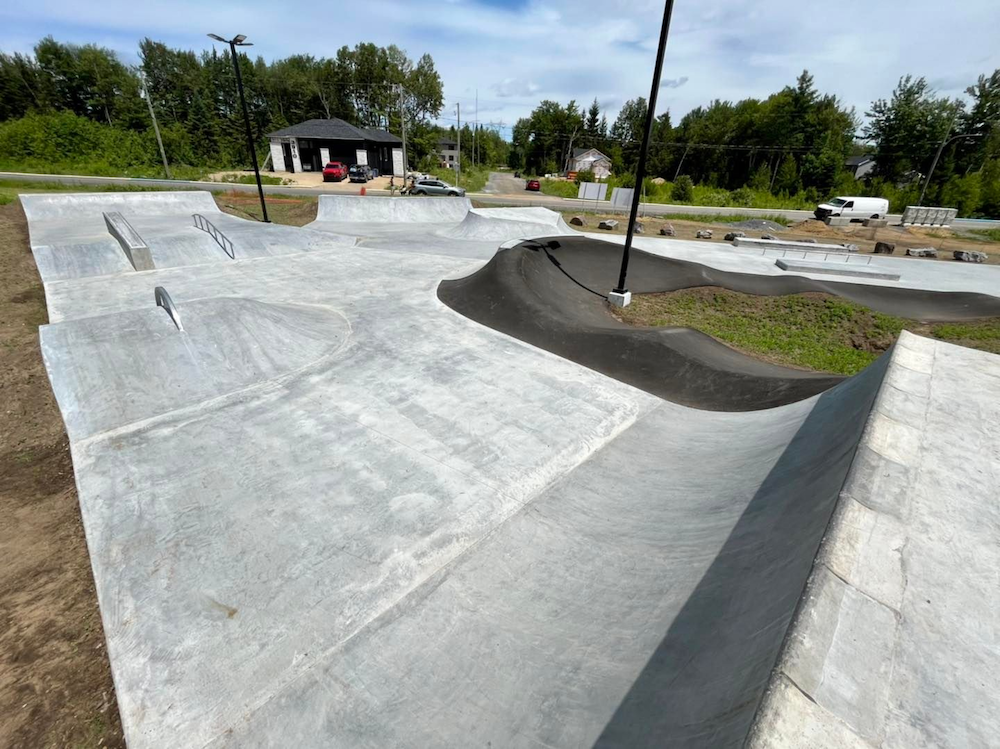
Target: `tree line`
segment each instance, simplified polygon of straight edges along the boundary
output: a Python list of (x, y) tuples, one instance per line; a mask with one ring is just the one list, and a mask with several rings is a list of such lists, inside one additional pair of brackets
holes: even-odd
[[(127, 66), (111, 50), (95, 45), (71, 45), (46, 37), (35, 46), (33, 55), (0, 53), (0, 162), (10, 169), (12, 164), (66, 164), (91, 159), (94, 171), (153, 168), (159, 162), (145, 98), (147, 94), (156, 114), (169, 160), (174, 164), (219, 168), (250, 165), (232, 60), (228, 48), (197, 52), (173, 48), (147, 38), (139, 42), (139, 65)], [(267, 153), (265, 134), (306, 119), (338, 117), (358, 126), (385, 128), (397, 134), (405, 112), (411, 165), (432, 158), (442, 131), (433, 122), (443, 107), (443, 84), (430, 55), (424, 54), (415, 63), (399, 47), (360, 43), (352, 47), (342, 46), (333, 58), (296, 55), (270, 62), (240, 53), (238, 59), (257, 149), (262, 156)]]
[[(926, 204), (957, 206), (963, 215), (1000, 215), (1000, 69), (967, 88), (971, 103), (937, 96), (924, 78), (903, 77), (890, 98), (872, 102), (864, 128), (855, 110), (844, 107), (835, 96), (820, 94), (807, 70), (792, 84), (762, 100), (749, 98), (735, 103), (717, 100), (689, 112), (674, 126), (668, 111), (654, 119), (647, 174), (673, 182), (684, 176), (699, 186), (713, 189), (721, 201), (731, 199), (727, 191), (739, 191), (748, 201), (753, 194), (796, 198), (805, 205), (838, 193), (880, 195), (890, 198), (894, 211), (917, 202), (924, 178), (941, 143), (955, 135), (943, 151), (927, 191)], [(610, 126), (596, 99), (585, 111), (575, 102), (542, 101), (528, 117), (518, 120), (513, 129), (510, 166), (536, 174), (562, 172), (577, 148), (597, 148), (610, 158), (617, 184), (628, 184), (636, 166), (647, 110), (645, 98), (627, 101)], [(876, 166), (870, 179), (858, 182), (845, 164), (849, 156), (872, 155)]]

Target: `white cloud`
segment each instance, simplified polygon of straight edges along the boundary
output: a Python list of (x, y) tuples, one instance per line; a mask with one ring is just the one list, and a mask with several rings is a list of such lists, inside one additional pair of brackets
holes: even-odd
[[(0, 49), (27, 52), (34, 41), (47, 34), (72, 42), (96, 41), (119, 51), (128, 61), (135, 61), (136, 45), (144, 35), (184, 48), (208, 49), (207, 32), (247, 34), (256, 46), (250, 50), (269, 59), (295, 53), (332, 56), (340, 45), (365, 41), (402, 46), (414, 58), (429, 51), (446, 85), (446, 118), (460, 100), (464, 116), (473, 116), (475, 92), (480, 91), (480, 119), (510, 125), (543, 98), (587, 104), (594, 98), (617, 107), (630, 98), (648, 95), (662, 8), (662, 0), (512, 0), (510, 10), (473, 0), (458, 0), (438, 5), (401, 0), (373, 0), (319, 4), (293, 0), (276, 5), (262, 0), (181, 0), (136, 4), (130, 0), (110, 0), (87, 4), (62, 0), (6, 0), (0, 8)], [(1000, 67), (1000, 48), (993, 37), (1000, 22), (1000, 4), (993, 0), (968, 0), (950, 5), (945, 22), (928, 25), (927, 18), (940, 18), (940, 3), (929, 0), (845, 0), (822, 11), (792, 0), (706, 0), (676, 5), (665, 61), (658, 108), (671, 110), (675, 122), (688, 110), (716, 99), (762, 97), (792, 83), (804, 67), (814, 74), (817, 87), (864, 112), (874, 98), (887, 97), (901, 75), (909, 73), (936, 81), (941, 93), (956, 96), (981, 73)]]

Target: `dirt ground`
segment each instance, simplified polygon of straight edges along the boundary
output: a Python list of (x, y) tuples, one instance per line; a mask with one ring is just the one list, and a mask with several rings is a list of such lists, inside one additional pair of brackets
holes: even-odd
[[(295, 173), (274, 171), (276, 172), (262, 172), (263, 175), (280, 179), (288, 186), (323, 188), (332, 192), (356, 194), (360, 192), (361, 186), (370, 189), (388, 190), (390, 178), (386, 176), (377, 177), (364, 184), (358, 183), (352, 183), (346, 179), (339, 182), (324, 182), (322, 172), (307, 172)], [(254, 172), (236, 171), (225, 171), (212, 174), (206, 179), (222, 182), (224, 177), (228, 175), (243, 176), (252, 176)], [(398, 185), (400, 180), (396, 179)]]
[(97, 601), (76, 494), (67, 437), (43, 366), (38, 344), (38, 326), (47, 322), (43, 291), (29, 248), (26, 222), (19, 202), (0, 207), (0, 344), (3, 365), (0, 369), (0, 515), (5, 519), (0, 525), (0, 747), (124, 747)]
[[(830, 227), (819, 221), (807, 220), (792, 225), (780, 231), (769, 232), (780, 238), (795, 240), (812, 239), (820, 242), (857, 244), (861, 253), (872, 253), (877, 241), (894, 243), (896, 247), (894, 257), (904, 256), (907, 248), (935, 247), (939, 252), (938, 261), (954, 262), (952, 251), (958, 249), (982, 251), (988, 255), (987, 263), (1000, 265), (1000, 243), (981, 240), (947, 229), (921, 229), (914, 227), (887, 227), (883, 229), (867, 228), (860, 224), (853, 224), (848, 227)], [(735, 229), (723, 223), (710, 223), (672, 219), (668, 217), (646, 217), (641, 220), (647, 236), (656, 236), (660, 228), (670, 224), (675, 230), (677, 238), (695, 240), (697, 230), (713, 229), (713, 238), (704, 242), (722, 242), (726, 233)], [(579, 215), (587, 222), (585, 227), (574, 227), (586, 231), (597, 231), (597, 225), (602, 218), (613, 218), (619, 221), (617, 228), (608, 234), (625, 234), (628, 216), (584, 214), (562, 211), (567, 222), (573, 215)], [(758, 237), (767, 232), (743, 230), (749, 237)]]

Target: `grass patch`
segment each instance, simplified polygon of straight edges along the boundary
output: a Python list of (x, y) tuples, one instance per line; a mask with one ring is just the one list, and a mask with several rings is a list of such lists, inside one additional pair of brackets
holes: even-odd
[[(296, 226), (302, 226), (315, 220), (317, 211), (317, 198), (313, 196), (289, 196), (271, 197), (265, 197), (269, 219), (272, 223)], [(215, 201), (222, 211), (241, 218), (262, 220), (262, 213), (258, 196), (244, 193), (235, 193), (215, 194)]]
[(1000, 354), (1000, 320), (996, 319), (957, 324), (922, 325), (913, 321), (881, 313), (866, 307), (831, 295), (814, 293), (772, 297), (743, 294), (716, 287), (701, 287), (674, 292), (636, 295), (631, 305), (617, 313), (623, 321), (634, 325), (689, 327), (705, 333), (747, 354), (784, 366), (848, 375), (861, 371), (891, 346), (903, 329), (929, 334), (938, 339)]
[[(243, 174), (239, 175), (233, 174), (226, 174), (219, 181), (225, 183), (230, 183), (256, 185), (256, 177), (252, 174)], [(291, 180), (262, 174), (260, 178), (262, 184), (271, 185), (282, 185), (291, 184)]]
[(1000, 228), (996, 228), (992, 229), (974, 229), (967, 232), (982, 238), (987, 241), (1000, 242)]
[[(548, 179), (540, 179), (540, 187), (543, 194), (565, 198), (577, 198), (579, 192), (579, 188), (574, 182), (562, 180)], [(610, 197), (610, 188), (608, 194)]]

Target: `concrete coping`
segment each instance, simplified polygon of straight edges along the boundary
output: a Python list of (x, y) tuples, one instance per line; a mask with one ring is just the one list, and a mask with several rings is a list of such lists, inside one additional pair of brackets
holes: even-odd
[(777, 267), (784, 271), (848, 276), (895, 281), (900, 279), (900, 274), (871, 268), (865, 265), (842, 263), (829, 263), (814, 261), (778, 258), (776, 262)]
[(733, 241), (734, 246), (771, 249), (830, 253), (834, 252), (843, 253), (852, 253), (850, 249), (838, 244), (825, 244), (801, 242), (790, 240), (768, 240), (749, 237), (736, 237)]

